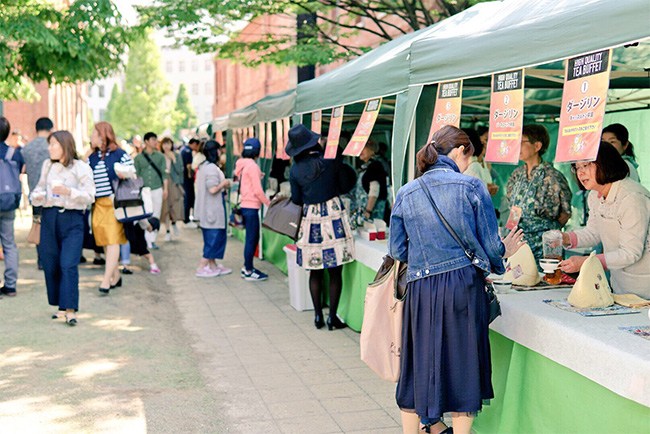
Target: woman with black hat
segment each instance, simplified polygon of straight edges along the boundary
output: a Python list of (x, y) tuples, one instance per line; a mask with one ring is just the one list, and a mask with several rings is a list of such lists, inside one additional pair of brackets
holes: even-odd
[(319, 329), (325, 325), (322, 309), (322, 291), (324, 272), (327, 268), (330, 282), (329, 289), (329, 304), (330, 308), (327, 324), (329, 330), (347, 327), (336, 315), (342, 289), (342, 265), (354, 261), (354, 243), (347, 212), (340, 198), (339, 175), (341, 168), (341, 159), (325, 159), (319, 143), (319, 135), (300, 124), (293, 127), (289, 132), (289, 142), (286, 149), (287, 154), (295, 159), (290, 171), (291, 197), (292, 202), (303, 206), (303, 216), (297, 242), (297, 264), (310, 271), (309, 285), (315, 312), (315, 326)]

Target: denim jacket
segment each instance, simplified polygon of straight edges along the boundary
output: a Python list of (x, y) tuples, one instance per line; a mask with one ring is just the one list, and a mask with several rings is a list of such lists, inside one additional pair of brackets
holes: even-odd
[[(498, 234), (498, 227), (496, 217), (490, 196), (485, 186), (479, 179), (461, 174), (456, 164), (448, 157), (440, 155), (438, 160), (422, 177), (439, 209), (442, 214), (467, 247), (474, 252), (478, 261), (477, 266), (487, 274), (492, 271), (501, 274), (505, 272), (502, 259), (505, 248)], [(392, 211), (390, 227), (389, 254), (394, 258), (408, 264), (407, 279), (410, 282), (433, 275), (472, 265), (462, 249), (443, 225), (417, 180), (414, 180), (403, 186), (398, 192)]]

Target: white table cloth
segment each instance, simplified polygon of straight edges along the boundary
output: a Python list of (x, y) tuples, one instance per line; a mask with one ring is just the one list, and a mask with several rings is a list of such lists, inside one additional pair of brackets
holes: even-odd
[(571, 289), (558, 289), (498, 294), (503, 314), (490, 325), (493, 330), (514, 341), (586, 377), (619, 395), (644, 405), (650, 408), (650, 341), (620, 329), (621, 326), (646, 326), (650, 324), (648, 309), (641, 309), (641, 313), (633, 314), (596, 317), (585, 317), (573, 312), (564, 311), (543, 302), (544, 299), (565, 299)]

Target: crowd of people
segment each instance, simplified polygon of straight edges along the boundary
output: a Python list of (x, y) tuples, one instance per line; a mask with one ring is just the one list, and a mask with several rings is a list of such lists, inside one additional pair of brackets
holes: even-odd
[[(321, 136), (299, 124), (290, 129), (286, 153), (293, 159), (288, 172), (289, 198), (303, 209), (297, 240), (296, 264), (310, 272), (309, 283), (316, 328), (341, 329), (347, 326), (336, 314), (343, 289), (342, 266), (355, 260), (354, 227), (367, 221), (390, 219), (389, 255), (408, 264), (401, 367), (397, 396), (405, 432), (417, 432), (422, 425), (429, 432), (451, 432), (442, 421), (442, 413), (452, 413), (454, 432), (469, 433), (474, 416), (492, 395), (485, 275), (504, 272), (503, 261), (527, 242), (537, 260), (541, 257), (541, 234), (564, 228), (571, 215), (571, 191), (566, 177), (542, 158), (550, 144), (549, 134), (542, 125), (525, 125), (522, 132), (520, 162), (504, 187), (514, 228), (502, 234), (492, 197), (499, 192), (489, 164), (484, 161), (487, 132), (444, 126), (417, 153), (417, 179), (401, 187), (393, 203), (389, 194), (387, 168), (377, 143), (370, 141), (361, 152), (358, 176), (349, 177), (342, 154), (326, 160)], [(238, 184), (236, 200), (245, 234), (241, 279), (264, 282), (269, 276), (253, 266), (260, 235), (260, 209), (271, 202), (262, 185), (263, 173), (258, 164), (262, 143), (256, 138), (247, 138), (234, 169), (234, 181), (225, 176), (225, 147), (217, 141), (192, 139), (177, 151), (172, 140), (152, 132), (133, 138), (131, 154), (121, 147), (109, 122), (95, 124), (86, 155), (79, 156), (74, 138), (68, 131), (55, 131), (50, 119), (42, 118), (36, 122), (37, 137), (23, 148), (11, 138), (9, 120), (0, 116), (0, 237), (6, 266), (1, 294), (15, 297), (18, 272), (18, 251), (14, 238), (14, 218), (22, 193), (15, 186), (21, 172), (26, 173), (35, 222), (41, 222), (37, 265), (44, 270), (49, 305), (58, 307), (52, 318), (63, 318), (68, 325), (77, 325), (79, 273), (83, 247), (96, 249), (95, 263), (105, 264), (100, 295), (122, 285), (122, 274), (129, 274), (130, 254), (146, 257), (151, 274), (161, 273), (151, 253), (159, 248), (157, 234), (163, 224), (166, 242), (179, 236), (178, 223), (200, 228), (204, 247), (195, 276), (214, 277), (233, 273), (221, 263), (226, 255), (229, 193), (235, 180)], [(650, 192), (639, 183), (633, 148), (624, 125), (614, 124), (604, 128), (596, 161), (574, 163), (571, 168), (581, 189), (589, 191), (589, 217), (585, 228), (562, 232), (565, 247), (603, 246), (598, 258), (611, 275), (613, 292), (630, 292), (650, 300), (646, 283), (650, 278)], [(151, 191), (151, 216), (134, 222), (118, 222), (112, 196), (122, 180), (136, 177)], [(572, 256), (559, 263), (564, 273), (578, 272), (586, 257)], [(462, 241), (462, 246), (427, 203), (433, 199)], [(325, 272), (329, 277), (328, 300), (324, 299)], [(464, 244), (476, 255), (470, 262)]]

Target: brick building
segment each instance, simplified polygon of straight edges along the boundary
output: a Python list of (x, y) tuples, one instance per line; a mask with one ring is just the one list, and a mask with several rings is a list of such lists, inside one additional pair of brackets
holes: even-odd
[(88, 120), (87, 89), (85, 84), (64, 84), (48, 86), (46, 82), (35, 84), (36, 90), (41, 99), (31, 103), (23, 101), (4, 101), (3, 106), (3, 115), (10, 121), (13, 131), (20, 131), (27, 142), (35, 137), (35, 123), (38, 118), (46, 116), (52, 119), (56, 130), (64, 129), (70, 131), (74, 136), (80, 149), (84, 143), (88, 142)]
[[(296, 67), (279, 67), (263, 64), (256, 68), (250, 68), (232, 62), (228, 60), (218, 59), (215, 62), (215, 79), (216, 85), (214, 111), (214, 117), (226, 114), (235, 110), (246, 106), (270, 94), (290, 89), (297, 86), (297, 72)], [(285, 32), (295, 34), (296, 18), (285, 15), (275, 15), (257, 18), (246, 26), (239, 34), (238, 40), (247, 41), (257, 39), (261, 34)], [(376, 47), (387, 41), (377, 36), (367, 32), (360, 32), (353, 41), (342, 39), (342, 44), (347, 45)], [(345, 61), (340, 61), (317, 67), (314, 75), (319, 76), (340, 66)], [(359, 24), (370, 29), (377, 29), (376, 25), (372, 21), (365, 18), (359, 18)], [(398, 29), (388, 27), (391, 36), (396, 37), (402, 34)], [(395, 19), (394, 24), (398, 26), (404, 26), (403, 20)], [(332, 10), (331, 19), (336, 20), (337, 10)]]

